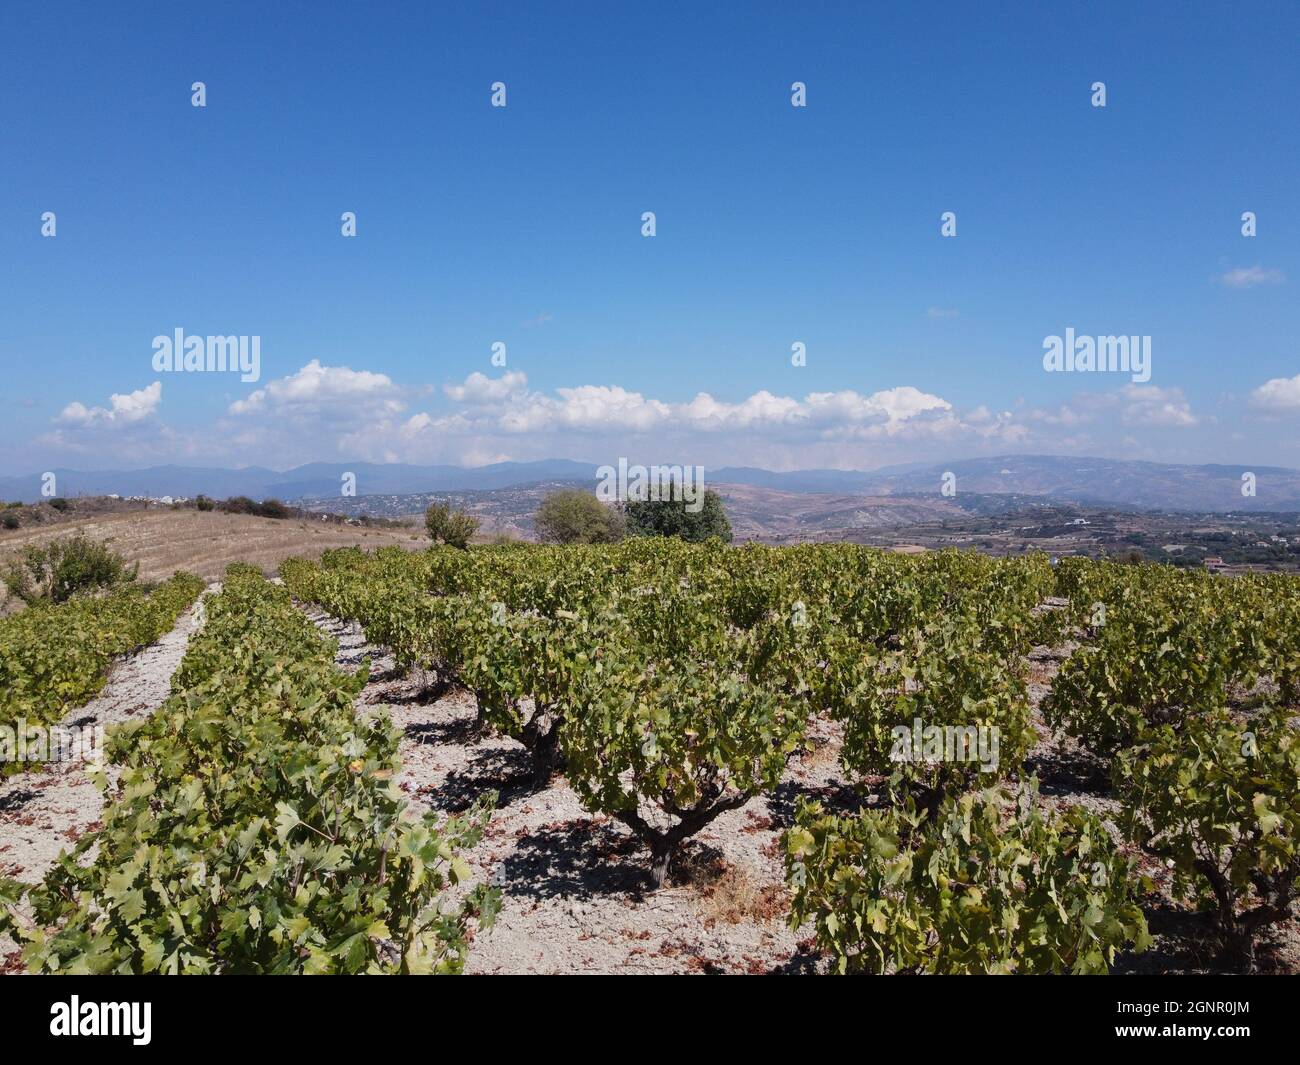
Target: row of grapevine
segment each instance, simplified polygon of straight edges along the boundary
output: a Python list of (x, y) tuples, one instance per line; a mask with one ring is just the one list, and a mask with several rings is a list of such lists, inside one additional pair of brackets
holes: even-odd
[(1052, 588), (1052, 570), (1041, 558), (1006, 564), (957, 552), (911, 560), (846, 545), (786, 549), (690, 547), (674, 542), (634, 542), (614, 548), (406, 552), (328, 553), (320, 565), (294, 561), (281, 570), (294, 594), (365, 626), (369, 638), (392, 649), (400, 663), (426, 668), (474, 692), (484, 721), (534, 750), (541, 776), (563, 761), (567, 778), (587, 805), (627, 823), (652, 852), (654, 879), (661, 883), (675, 848), (716, 816), (777, 785), (788, 758), (801, 747), (810, 714), (826, 709), (846, 721), (845, 763), (853, 773), (894, 772), (905, 789), (924, 788), (933, 807), (953, 784), (969, 785), (979, 773), (967, 762), (949, 768), (891, 762), (890, 731), (915, 719), (1001, 729), (1007, 745), (1005, 764), (1016, 764), (1032, 741), (1022, 659), (1042, 627), (1034, 608)]
[(663, 575), (673, 556), (653, 547), (615, 549), (609, 557), (596, 552), (432, 552), (422, 557), (384, 551), (369, 557), (347, 552), (327, 556), (322, 565), (287, 563), (281, 572), (294, 594), (365, 626), (371, 639), (392, 648), (399, 662), (421, 665), (461, 684), (475, 694), (485, 723), (523, 742), (534, 754), (539, 779), (563, 763), (567, 778), (584, 803), (625, 822), (651, 851), (653, 878), (661, 884), (677, 847), (718, 816), (778, 781), (788, 757), (800, 746), (809, 709), (803, 692), (780, 673), (793, 630), (787, 616), (762, 618), (746, 629), (730, 624), (701, 589), (715, 586), (687, 573)]
[(57, 723), (70, 709), (83, 705), (101, 689), (113, 658), (151, 643), (173, 628), (180, 614), (194, 603), (203, 589), (203, 582), (194, 575), (179, 573), (150, 592), (132, 587), (98, 598), (78, 598), (59, 604), (40, 603), (0, 622), (0, 725), (11, 725), (20, 718), (33, 725)]
[(1045, 719), (1112, 766), (1112, 787), (1124, 805), (1124, 829), (1130, 840), (1172, 869), (1174, 893), (1211, 913), (1221, 942), (1243, 967), (1251, 967), (1261, 931), (1287, 918), (1300, 887), (1300, 744), (1295, 723), (1300, 694), (1300, 581), (1283, 575), (1250, 575), (1230, 580), (1151, 567), (1124, 568), (1074, 562), (1067, 578), (1073, 613), (1085, 621), (1081, 645), (1065, 663), (1043, 705)]
[(352, 677), (334, 668), (335, 647), (292, 604), (287, 593), (250, 567), (234, 566), (221, 593), (207, 602), (207, 621), (187, 650), (166, 703), (147, 720), (110, 731), (108, 754), (123, 772), (100, 829), (82, 838), (35, 887), (0, 881), (0, 926), (22, 942), (28, 971), (50, 973), (401, 973), (461, 971), (472, 928), (492, 921), (497, 893), (467, 884), (472, 874), (460, 853), (480, 838), (495, 800), (487, 795), (465, 814), (439, 824), (432, 814), (414, 816), (394, 783), (398, 736), (386, 718), (358, 718), (353, 705), (368, 670)]
[[(1044, 709), (1051, 723), (1109, 755), (1149, 739), (1141, 760), (1118, 758), (1130, 837), (1175, 861), (1235, 907), (1254, 906), (1225, 928), (1253, 930), (1286, 910), (1296, 882), (1297, 774), (1293, 721), (1300, 655), (1300, 586), (1293, 578), (1263, 577), (1230, 582), (1204, 575), (1067, 560), (1056, 570), (1041, 558), (997, 560), (958, 551), (903, 558), (847, 544), (768, 548), (637, 540), (617, 547), (337, 552), (317, 564), (293, 561), (281, 571), (294, 595), (363, 625), (370, 640), (390, 647), (401, 665), (422, 667), (475, 693), (482, 722), (520, 740), (534, 753), (540, 778), (559, 765), (585, 805), (628, 824), (651, 852), (653, 877), (662, 883), (675, 848), (716, 816), (775, 786), (817, 712), (843, 724), (842, 766), (885, 801), (885, 808), (842, 819), (805, 805), (786, 840), (795, 919), (814, 921), (820, 943), (844, 969), (946, 971), (1099, 971), (1125, 946), (1143, 946), (1147, 933), (1132, 893), (1143, 883), (1100, 822), (1079, 810), (1049, 818), (1033, 803), (1024, 758), (1036, 740), (1027, 688), (1027, 653), (1037, 644), (1079, 640)], [(1229, 769), (1190, 750), (1178, 725), (1192, 708), (1204, 716), (1203, 748), (1247, 728), (1235, 699), (1260, 725), (1232, 787), (1219, 790), (1214, 817), (1231, 807), (1222, 875), (1206, 875), (1205, 846), (1219, 829), (1206, 809), (1196, 831), (1180, 828), (1170, 809), (1194, 811), (1208, 774)], [(899, 741), (924, 724), (927, 743)]]

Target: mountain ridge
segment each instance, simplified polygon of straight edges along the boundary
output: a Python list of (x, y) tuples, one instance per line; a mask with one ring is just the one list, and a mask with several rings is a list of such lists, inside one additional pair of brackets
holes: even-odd
[[(779, 471), (737, 466), (705, 471), (705, 483), (748, 485), (791, 492), (871, 495), (943, 495), (944, 483), (950, 483), (958, 494), (1035, 496), (1045, 500), (1193, 512), (1228, 511), (1300, 511), (1300, 471), (1283, 467), (1222, 464), (1177, 464), (1080, 456), (1002, 455), (937, 463), (908, 463), (870, 471), (826, 469)], [(367, 463), (311, 463), (281, 471), (256, 466), (239, 469), (169, 465), (118, 471), (53, 470), (58, 495), (193, 496), (201, 493), (219, 498), (243, 494), (257, 499), (320, 500), (340, 496), (345, 473), (355, 474), (357, 495), (393, 495), (462, 490), (507, 488), (552, 481), (595, 482), (598, 464), (565, 459), (550, 459), (527, 462), (500, 462), (478, 467)], [(0, 498), (34, 502), (41, 498), (42, 474), (0, 478)], [(1253, 474), (1255, 495), (1242, 495), (1243, 475)]]

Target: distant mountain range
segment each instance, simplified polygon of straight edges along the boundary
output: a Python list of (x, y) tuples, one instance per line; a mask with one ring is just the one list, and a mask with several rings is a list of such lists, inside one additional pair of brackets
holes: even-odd
[[(961, 505), (963, 495), (1003, 495), (1139, 509), (1197, 512), (1254, 511), (1300, 511), (1300, 470), (1262, 466), (1186, 465), (1060, 456), (1016, 455), (889, 467), (870, 472), (826, 469), (780, 472), (744, 467), (705, 469), (705, 483), (755, 486), (784, 492), (876, 496), (906, 495), (940, 497), (945, 472), (954, 474), (956, 493), (951, 502)], [(58, 495), (191, 496), (202, 493), (219, 499), (241, 494), (258, 499), (308, 500), (338, 498), (344, 474), (355, 474), (357, 496), (502, 489), (546, 482), (596, 483), (598, 464), (556, 459), (533, 462), (506, 462), (477, 467), (358, 463), (313, 463), (282, 472), (258, 467), (231, 469), (167, 466), (129, 471), (54, 470)], [(36, 501), (41, 497), (41, 475), (0, 478), (0, 499)], [(1254, 474), (1255, 495), (1242, 495), (1243, 474)]]

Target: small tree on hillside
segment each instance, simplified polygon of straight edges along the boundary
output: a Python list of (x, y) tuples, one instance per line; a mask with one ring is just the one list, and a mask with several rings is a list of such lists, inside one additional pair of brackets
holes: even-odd
[(11, 595), (30, 605), (40, 600), (63, 602), (78, 594), (111, 589), (136, 579), (138, 566), (128, 566), (123, 558), (104, 543), (92, 540), (83, 533), (50, 542), (47, 546), (28, 545), (20, 558), (11, 560), (0, 578)]
[(715, 536), (729, 543), (733, 534), (720, 497), (713, 490), (706, 490), (699, 510), (694, 512), (688, 510), (674, 483), (669, 493), (670, 498), (665, 500), (629, 501), (626, 506), (627, 527), (631, 534), (642, 536), (675, 536), (690, 542), (701, 542)]
[(546, 496), (535, 515), (534, 524), (542, 542), (562, 544), (585, 543), (612, 543), (622, 539), (625, 534), (625, 519), (621, 510), (604, 504), (589, 492), (574, 489), (555, 492)]
[(425, 517), (426, 527), (431, 540), (435, 543), (441, 542), (451, 546), (463, 549), (467, 547), (479, 524), (478, 520), (463, 510), (453, 510), (448, 503), (433, 503), (427, 508)]

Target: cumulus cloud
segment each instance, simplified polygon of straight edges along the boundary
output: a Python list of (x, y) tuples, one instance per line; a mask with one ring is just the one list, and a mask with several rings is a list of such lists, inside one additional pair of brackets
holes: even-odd
[(111, 394), (108, 408), (97, 406), (89, 408), (79, 401), (73, 401), (66, 406), (56, 420), (66, 425), (89, 428), (112, 428), (133, 424), (147, 418), (155, 412), (161, 401), (162, 381), (156, 381), (147, 387), (126, 394)]
[(395, 413), (402, 409), (401, 391), (387, 375), (368, 371), (357, 371), (347, 367), (322, 366), (318, 359), (313, 359), (294, 374), (272, 382), (229, 406), (228, 413), (232, 415), (246, 415), (265, 411), (275, 413), (311, 412), (349, 410)]
[(527, 377), (525, 373), (508, 371), (499, 378), (493, 379), (479, 372), (471, 373), (461, 385), (444, 385), (444, 391), (448, 397), (454, 401), (475, 404), (488, 404), (498, 402), (514, 394), (527, 391)]
[(1285, 279), (1285, 274), (1280, 270), (1256, 265), (1249, 267), (1239, 267), (1229, 270), (1217, 278), (1218, 282), (1230, 288), (1241, 289), (1249, 288), (1264, 284), (1281, 284)]
[(1262, 409), (1280, 412), (1300, 411), (1300, 374), (1290, 378), (1273, 378), (1253, 390), (1250, 398), (1252, 405)]
[(449, 398), (467, 404), (471, 409), (441, 418), (427, 417), (417, 427), (444, 431), (495, 431), (507, 434), (545, 433), (551, 431), (588, 432), (622, 431), (643, 433), (660, 429), (703, 433), (780, 431), (823, 435), (894, 435), (910, 422), (951, 416), (953, 408), (946, 400), (907, 385), (863, 395), (851, 390), (808, 394), (802, 400), (761, 390), (737, 401), (721, 400), (704, 391), (685, 402), (669, 402), (615, 385), (585, 385), (556, 388), (553, 394), (527, 390), (524, 374), (508, 373), (495, 380), (474, 372), (462, 384), (443, 387)]
[[(399, 384), (386, 375), (311, 361), (292, 375), (274, 380), (229, 405), (214, 426), (188, 426), (176, 433), (151, 414), (160, 406), (161, 384), (111, 398), (106, 407), (69, 403), (42, 445), (82, 453), (109, 449), (117, 457), (163, 454), (210, 459), (213, 439), (221, 439), (225, 459), (284, 466), (337, 456), (383, 462), (481, 462), (562, 457), (582, 458), (639, 454), (715, 465), (760, 464), (776, 470), (819, 467), (869, 468), (894, 462), (943, 459), (1015, 449), (1105, 453), (1128, 435), (1141, 436), (1150, 444), (1157, 432), (1180, 432), (1215, 419), (1197, 416), (1181, 389), (1134, 383), (1077, 394), (1054, 406), (1035, 409), (1020, 400), (1008, 410), (984, 405), (961, 409), (947, 398), (908, 384), (868, 392), (846, 389), (790, 395), (764, 389), (729, 397), (706, 392), (668, 397), (607, 382), (535, 390), (523, 372), (499, 370), (498, 377), (476, 372), (439, 390)], [(1300, 377), (1268, 381), (1252, 393), (1251, 404), (1260, 409), (1300, 410)], [(430, 397), (428, 408), (408, 409), (410, 397), (422, 394)]]

